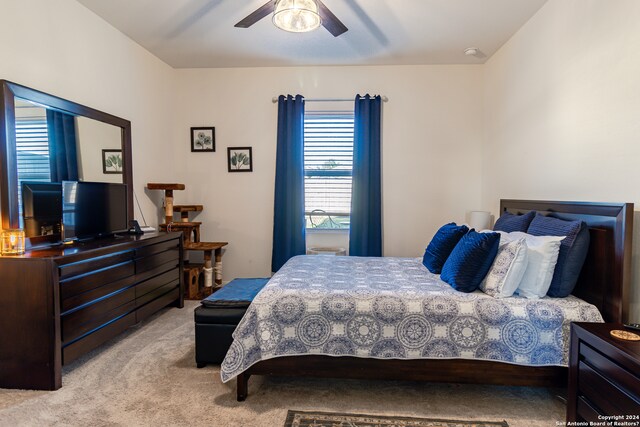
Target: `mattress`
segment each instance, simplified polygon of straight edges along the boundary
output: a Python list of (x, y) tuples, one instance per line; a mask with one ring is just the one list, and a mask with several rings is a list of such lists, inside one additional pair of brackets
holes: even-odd
[(323, 355), (389, 359), (454, 358), (488, 360), (530, 366), (566, 366), (568, 358), (569, 326), (573, 321), (603, 322), (602, 317), (596, 307), (575, 297), (531, 299), (516, 297), (497, 299), (480, 292), (462, 293), (454, 290), (423, 266), (420, 258), (397, 258), (343, 257), (312, 255), (292, 257), (271, 279), (255, 298), (233, 334), (234, 340), (221, 366), (221, 379), (227, 382), (260, 360), (296, 355)]

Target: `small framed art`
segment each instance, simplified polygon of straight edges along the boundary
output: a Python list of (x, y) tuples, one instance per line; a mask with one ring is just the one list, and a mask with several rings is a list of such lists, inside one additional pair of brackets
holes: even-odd
[(123, 167), (122, 150), (110, 149), (102, 149), (102, 158), (103, 174), (123, 174)]
[(252, 147), (227, 147), (228, 157), (228, 172), (252, 172)]
[(215, 127), (191, 127), (191, 152), (215, 152)]

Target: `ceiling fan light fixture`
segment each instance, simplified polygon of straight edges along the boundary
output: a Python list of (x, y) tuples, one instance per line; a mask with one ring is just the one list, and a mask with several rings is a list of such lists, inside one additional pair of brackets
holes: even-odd
[(318, 6), (315, 0), (277, 0), (275, 6), (272, 21), (275, 26), (283, 30), (290, 32), (306, 32), (311, 31), (317, 28), (322, 24), (322, 20), (319, 14)]

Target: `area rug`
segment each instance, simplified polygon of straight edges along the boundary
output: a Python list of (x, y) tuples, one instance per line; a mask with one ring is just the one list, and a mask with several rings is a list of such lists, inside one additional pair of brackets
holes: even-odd
[(373, 415), (340, 413), (312, 412), (289, 410), (284, 427), (508, 427), (506, 421), (497, 422), (485, 421), (469, 421), (404, 417)]

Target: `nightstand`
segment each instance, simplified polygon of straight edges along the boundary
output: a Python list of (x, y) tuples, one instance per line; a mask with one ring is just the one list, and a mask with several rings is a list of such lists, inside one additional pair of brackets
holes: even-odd
[(624, 329), (621, 324), (611, 323), (571, 323), (571, 333), (567, 411), (567, 422), (585, 421), (600, 422), (607, 420), (604, 416), (622, 416), (617, 421), (640, 422), (640, 342), (620, 340), (611, 336), (610, 331), (616, 329)]

